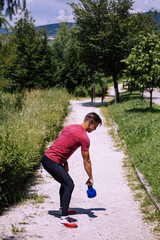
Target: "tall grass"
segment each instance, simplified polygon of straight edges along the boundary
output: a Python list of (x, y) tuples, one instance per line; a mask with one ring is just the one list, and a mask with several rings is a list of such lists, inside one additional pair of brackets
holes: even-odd
[(1, 207), (5, 206), (8, 203), (16, 201), (18, 196), (17, 194), (22, 188), (26, 178), (33, 173), (35, 166), (39, 164), (43, 152), (47, 141), (56, 138), (58, 130), (62, 129), (63, 122), (68, 110), (69, 98), (68, 94), (63, 90), (52, 89), (50, 90), (36, 90), (13, 95), (9, 94), (1, 94), (0, 97), (0, 197)]
[(160, 203), (160, 107), (154, 104), (152, 113), (149, 108), (149, 101), (146, 100), (142, 101), (140, 94), (136, 93), (130, 95), (127, 93), (121, 94), (121, 103), (117, 104), (113, 104), (109, 105), (109, 109), (112, 117), (118, 126), (118, 131), (120, 135), (125, 142), (135, 165), (143, 174), (152, 188), (152, 192), (157, 198)]

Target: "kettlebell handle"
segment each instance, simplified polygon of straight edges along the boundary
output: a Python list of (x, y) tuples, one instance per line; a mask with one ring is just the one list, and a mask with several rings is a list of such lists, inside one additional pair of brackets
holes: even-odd
[(89, 181), (88, 185), (88, 189), (92, 188), (92, 185)]

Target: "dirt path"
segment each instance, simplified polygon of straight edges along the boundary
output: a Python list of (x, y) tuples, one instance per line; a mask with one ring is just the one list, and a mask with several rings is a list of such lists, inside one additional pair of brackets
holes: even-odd
[[(142, 221), (142, 215), (139, 209), (138, 202), (135, 202), (131, 191), (127, 184), (127, 180), (122, 166), (123, 164), (124, 153), (116, 149), (107, 128), (104, 124), (104, 120), (102, 116), (103, 122), (103, 126), (97, 128), (95, 132), (89, 134), (91, 142), (90, 152), (93, 168), (93, 173), (95, 185), (94, 186), (97, 191), (97, 197), (93, 199), (88, 199), (86, 195), (86, 184), (87, 176), (84, 170), (80, 150), (76, 151), (69, 160), (70, 174), (74, 180), (75, 186), (71, 203), (71, 207), (76, 210), (78, 214), (74, 216), (73, 220), (78, 223), (78, 228), (74, 229), (68, 229), (59, 225), (59, 215), (56, 214), (59, 207), (59, 196), (58, 194), (59, 184), (50, 177), (47, 172), (41, 168), (38, 173), (42, 176), (37, 177), (38, 183), (30, 190), (37, 192), (39, 196), (46, 195), (43, 203), (36, 203), (31, 199), (18, 206), (9, 209), (4, 215), (0, 217), (0, 235), (2, 240), (17, 239), (22, 239), (26, 240), (31, 239), (35, 240), (39, 239), (50, 240), (86, 240), (90, 239), (101, 240), (153, 240), (157, 239), (151, 231), (151, 227)], [(93, 111), (101, 115), (99, 108), (96, 108), (97, 103), (91, 104), (89, 99), (88, 101), (71, 101), (72, 110), (67, 119), (65, 125), (76, 123), (81, 124), (85, 115), (89, 112)], [(14, 227), (15, 235), (11, 230), (11, 223)]]

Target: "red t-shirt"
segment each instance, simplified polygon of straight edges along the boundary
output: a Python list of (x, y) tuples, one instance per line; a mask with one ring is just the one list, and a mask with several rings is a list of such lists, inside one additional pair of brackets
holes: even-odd
[(56, 162), (61, 164), (67, 161), (67, 160), (75, 151), (75, 150), (81, 146), (81, 150), (84, 151), (89, 151), (90, 141), (87, 135), (86, 131), (83, 126), (76, 124), (65, 127), (64, 130), (63, 128), (61, 135), (56, 139), (51, 147), (46, 151), (45, 155), (52, 160)]

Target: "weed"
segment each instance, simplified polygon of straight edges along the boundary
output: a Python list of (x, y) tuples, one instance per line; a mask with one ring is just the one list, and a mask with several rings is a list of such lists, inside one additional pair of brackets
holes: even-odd
[(29, 199), (33, 200), (33, 202), (32, 200), (33, 204), (43, 203), (46, 197), (47, 199), (48, 197), (48, 195), (39, 195), (36, 193), (35, 193), (29, 197), (31, 198)]
[(14, 235), (25, 232), (25, 228), (18, 229), (17, 227), (12, 224), (11, 225), (11, 230)]

